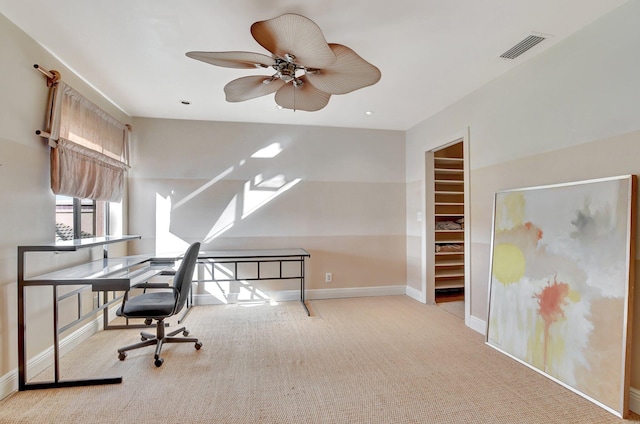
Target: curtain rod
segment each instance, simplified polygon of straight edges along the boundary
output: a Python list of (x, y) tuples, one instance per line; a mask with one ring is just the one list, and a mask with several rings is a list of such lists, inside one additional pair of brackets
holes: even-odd
[(49, 71), (41, 67), (37, 64), (33, 64), (34, 68), (41, 72), (47, 79), (47, 86), (50, 87), (56, 83), (61, 77), (60, 73), (58, 71), (54, 70)]
[[(61, 77), (60, 73), (58, 71), (54, 70), (49, 71), (41, 67), (37, 64), (33, 64), (34, 68), (43, 74), (47, 79), (47, 86), (50, 87), (54, 86)], [(35, 134), (45, 138), (51, 138), (51, 133), (47, 131), (36, 130)]]

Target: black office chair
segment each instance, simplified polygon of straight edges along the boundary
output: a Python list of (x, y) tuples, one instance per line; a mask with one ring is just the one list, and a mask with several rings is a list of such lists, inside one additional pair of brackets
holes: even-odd
[[(173, 280), (173, 286), (155, 283), (145, 283), (136, 287), (145, 288), (145, 292), (134, 297), (128, 298), (129, 292), (125, 293), (123, 302), (116, 314), (126, 318), (144, 318), (147, 325), (156, 319), (156, 334), (141, 332), (142, 342), (118, 349), (119, 359), (124, 360), (127, 355), (126, 351), (140, 348), (151, 345), (156, 345), (154, 358), (156, 367), (160, 367), (165, 360), (159, 356), (164, 343), (186, 343), (191, 342), (195, 343), (195, 349), (199, 350), (203, 344), (196, 338), (188, 338), (189, 332), (183, 327), (165, 334), (165, 319), (179, 313), (184, 306), (187, 300), (200, 247), (200, 243), (196, 242), (190, 245), (185, 254)], [(146, 292), (146, 289), (160, 289), (161, 288), (166, 290)], [(173, 337), (182, 331), (184, 337)]]

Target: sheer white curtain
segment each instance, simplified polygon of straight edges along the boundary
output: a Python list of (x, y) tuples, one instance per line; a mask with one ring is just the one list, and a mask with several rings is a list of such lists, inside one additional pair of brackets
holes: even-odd
[(48, 117), (50, 132), (49, 143), (51, 147), (51, 186), (54, 193), (74, 197), (116, 202), (121, 201), (124, 184), (124, 174), (128, 166), (128, 131), (127, 126), (106, 113), (75, 90), (60, 80), (52, 88)]

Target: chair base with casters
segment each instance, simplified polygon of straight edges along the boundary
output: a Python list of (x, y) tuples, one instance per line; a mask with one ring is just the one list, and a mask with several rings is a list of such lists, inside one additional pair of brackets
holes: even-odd
[[(196, 338), (188, 337), (189, 331), (182, 327), (165, 334), (165, 318), (178, 314), (185, 305), (190, 288), (199, 250), (200, 243), (196, 242), (189, 246), (175, 275), (173, 285), (153, 283), (149, 282), (137, 285), (136, 288), (145, 288), (144, 293), (130, 298), (128, 290), (124, 295), (122, 305), (115, 314), (127, 318), (141, 318), (145, 320), (145, 324), (150, 325), (155, 319), (156, 323), (156, 335), (144, 332), (141, 333), (142, 342), (134, 344), (118, 349), (119, 360), (125, 360), (127, 351), (153, 345), (156, 345), (154, 360), (156, 367), (160, 367), (164, 361), (160, 356), (161, 350), (165, 343), (194, 343), (196, 351), (201, 349), (202, 343)], [(162, 291), (154, 292), (147, 292), (146, 289), (162, 289)], [(184, 337), (175, 337), (182, 332)]]
[[(128, 351), (152, 345), (156, 345), (154, 357), (154, 363), (156, 367), (160, 367), (163, 364), (164, 360), (160, 355), (163, 344), (168, 343), (194, 343), (195, 350), (199, 350), (202, 346), (202, 343), (197, 338), (187, 337), (190, 333), (184, 326), (165, 334), (165, 327), (164, 320), (159, 320), (156, 324), (156, 335), (145, 332), (140, 332), (142, 341), (122, 348), (118, 349), (119, 356), (118, 357), (121, 361), (125, 360)], [(174, 337), (181, 331), (184, 337)]]

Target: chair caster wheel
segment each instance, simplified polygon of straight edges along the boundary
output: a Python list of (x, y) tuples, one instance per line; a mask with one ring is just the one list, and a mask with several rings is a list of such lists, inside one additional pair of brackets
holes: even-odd
[(127, 355), (127, 353), (123, 352), (121, 354), (120, 352), (118, 357), (120, 361), (124, 361)]
[(141, 341), (144, 341), (148, 340), (146, 337), (142, 336), (141, 337)]
[(184, 330), (182, 334), (183, 334), (184, 337), (186, 337), (190, 334), (188, 330)]
[(144, 324), (148, 326), (151, 325), (152, 321), (152, 319), (145, 319)]
[(199, 349), (203, 346), (202, 342), (196, 342), (195, 345), (195, 349), (197, 350), (201, 350)]
[(163, 364), (164, 360), (163, 358), (159, 358), (155, 359), (154, 363), (156, 367), (159, 367)]

